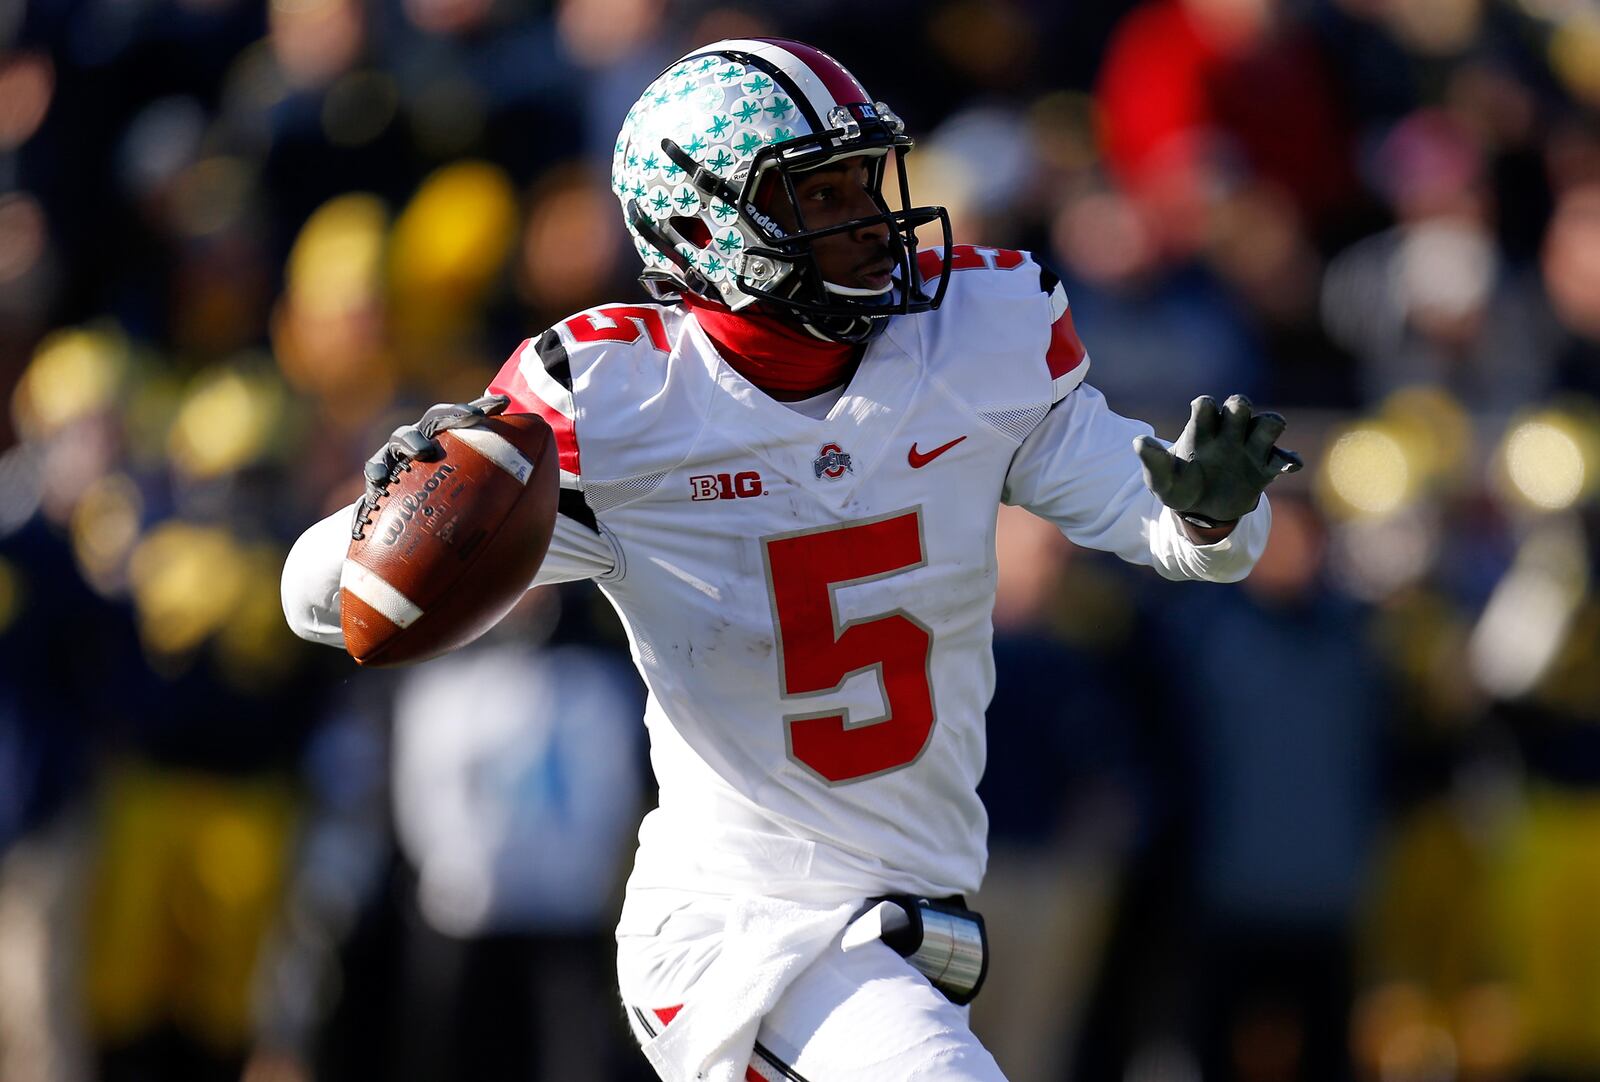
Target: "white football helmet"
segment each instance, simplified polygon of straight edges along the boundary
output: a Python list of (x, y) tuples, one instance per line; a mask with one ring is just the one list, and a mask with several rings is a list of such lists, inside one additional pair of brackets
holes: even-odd
[[(869, 97), (859, 82), (831, 56), (799, 42), (774, 39), (729, 39), (692, 51), (660, 75), (629, 110), (615, 146), (611, 180), (630, 234), (646, 268), (641, 280), (657, 299), (669, 299), (686, 291), (738, 310), (758, 302), (835, 341), (861, 341), (880, 329), (888, 316), (936, 309), (948, 285), (948, 265), (930, 291), (918, 272), (915, 229), (937, 221), (947, 250), (951, 242), (948, 215), (942, 207), (911, 207), (903, 157), (914, 145), (896, 114)], [(882, 213), (825, 229), (806, 230), (795, 197), (793, 175), (859, 154), (873, 163), (873, 195)], [(881, 223), (889, 225), (891, 253), (899, 265), (891, 285), (880, 292), (825, 282), (809, 252), (815, 238)], [(791, 233), (755, 204), (756, 191), (769, 175), (777, 176), (802, 228)], [(900, 210), (891, 210), (881, 193), (886, 164), (892, 159), (898, 174)]]

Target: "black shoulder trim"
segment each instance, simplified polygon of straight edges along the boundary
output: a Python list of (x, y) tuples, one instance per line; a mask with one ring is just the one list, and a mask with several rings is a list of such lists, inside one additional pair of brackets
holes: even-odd
[(1041, 291), (1047, 295), (1052, 294), (1056, 286), (1060, 284), (1060, 278), (1053, 270), (1042, 262), (1039, 262), (1039, 277)]
[(572, 380), (568, 355), (556, 329), (549, 329), (537, 341), (536, 350), (547, 373), (568, 391), (572, 391)]
[(596, 518), (583, 493), (574, 489), (562, 488), (559, 493), (558, 502), (558, 513), (598, 534), (599, 530)]

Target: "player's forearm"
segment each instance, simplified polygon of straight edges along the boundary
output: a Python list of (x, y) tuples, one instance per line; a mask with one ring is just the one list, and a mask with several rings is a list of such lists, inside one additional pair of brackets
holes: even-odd
[(343, 562), (350, 542), (350, 524), (354, 509), (352, 504), (308, 528), (295, 543), (286, 561), (281, 582), (281, 598), (286, 620), (295, 634), (304, 639), (339, 647), (344, 646), (340, 620), (339, 588)]

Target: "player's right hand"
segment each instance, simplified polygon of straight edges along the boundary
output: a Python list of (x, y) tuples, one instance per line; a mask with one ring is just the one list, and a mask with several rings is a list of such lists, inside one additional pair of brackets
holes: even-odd
[(504, 412), (510, 399), (503, 395), (486, 395), (469, 403), (459, 404), (440, 403), (429, 408), (418, 421), (395, 429), (384, 445), (368, 459), (363, 468), (365, 491), (356, 505), (351, 536), (359, 540), (378, 501), (400, 471), (409, 468), (411, 461), (433, 461), (443, 454), (442, 448), (435, 437), (441, 431), (474, 425), (484, 418)]

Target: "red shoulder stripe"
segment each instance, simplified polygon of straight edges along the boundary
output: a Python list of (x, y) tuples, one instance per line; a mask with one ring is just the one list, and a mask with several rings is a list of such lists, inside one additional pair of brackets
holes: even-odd
[[(669, 1025), (681, 1010), (682, 1004), (663, 1008), (654, 1008), (653, 1012), (664, 1026)], [(747, 1066), (744, 1082), (768, 1082), (767, 1078), (757, 1070), (756, 1065), (752, 1064)]]
[(1052, 324), (1050, 340), (1046, 355), (1046, 362), (1052, 379), (1058, 378), (1074, 370), (1082, 364), (1086, 356), (1086, 351), (1073, 325), (1070, 309), (1068, 309)]
[(572, 416), (573, 407), (570, 393), (546, 373), (544, 366), (535, 350), (535, 339), (527, 339), (515, 350), (489, 385), (487, 393), (507, 395), (511, 400), (506, 412), (537, 414), (550, 425), (555, 435), (562, 473), (577, 477), (581, 475), (578, 443)]
[(821, 82), (837, 105), (872, 102), (862, 86), (836, 59), (820, 50), (797, 41), (785, 39), (760, 38), (756, 39), (779, 47), (788, 52), (808, 68)]

